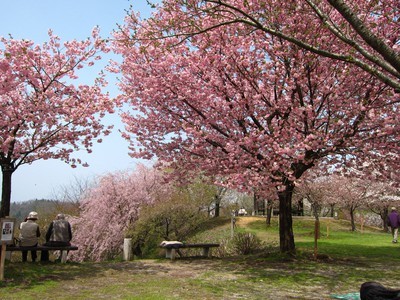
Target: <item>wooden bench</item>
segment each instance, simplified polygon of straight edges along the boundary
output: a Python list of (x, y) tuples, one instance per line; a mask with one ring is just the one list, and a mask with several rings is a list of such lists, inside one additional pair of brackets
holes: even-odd
[(60, 255), (62, 264), (63, 263), (65, 263), (67, 259), (67, 252), (70, 251), (78, 250), (78, 247), (73, 245), (69, 246), (46, 246), (42, 245), (32, 246), (23, 246), (7, 245), (6, 250), (11, 252), (16, 251), (30, 251), (34, 250), (39, 251), (53, 251), (57, 250), (61, 251), (61, 255)]
[(164, 244), (166, 245), (161, 244), (160, 247), (166, 249), (166, 258), (171, 258), (169, 259), (174, 260), (176, 256), (176, 252), (177, 253), (181, 256), (183, 256), (181, 252), (178, 250), (185, 248), (201, 248), (202, 250), (202, 256), (205, 257), (209, 257), (210, 252), (210, 248), (217, 247), (221, 245), (217, 243), (186, 243), (176, 244), (172, 243), (170, 244)]

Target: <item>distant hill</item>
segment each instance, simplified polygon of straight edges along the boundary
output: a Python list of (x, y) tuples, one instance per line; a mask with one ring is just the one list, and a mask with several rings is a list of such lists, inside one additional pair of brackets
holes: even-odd
[(70, 214), (70, 210), (77, 211), (78, 203), (70, 202), (65, 202), (54, 200), (50, 200), (42, 199), (38, 200), (32, 200), (21, 202), (12, 202), (10, 209), (10, 217), (16, 218), (16, 221), (19, 222), (23, 221), (25, 217), (30, 213), (28, 212), (34, 211), (38, 212), (39, 216), (47, 216), (54, 215), (60, 212), (66, 213)]

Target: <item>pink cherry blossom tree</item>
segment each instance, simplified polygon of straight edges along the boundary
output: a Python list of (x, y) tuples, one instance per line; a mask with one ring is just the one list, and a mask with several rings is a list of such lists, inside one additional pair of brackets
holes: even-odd
[[(142, 22), (133, 14), (126, 19), (126, 23), (116, 35), (115, 51), (123, 56), (123, 63), (112, 67), (123, 74), (121, 82), (122, 98), (130, 104), (133, 112), (122, 115), (127, 129), (125, 137), (131, 141), (132, 156), (149, 159), (156, 157), (173, 168), (181, 178), (197, 174), (199, 169), (207, 175), (221, 177), (221, 184), (239, 189), (256, 189), (260, 195), (274, 187), (277, 191), (279, 200), (280, 248), (282, 252), (295, 251), (291, 214), (292, 196), (295, 183), (306, 171), (317, 166), (322, 170), (338, 165), (358, 166), (368, 158), (376, 165), (383, 163), (387, 166), (395, 166), (399, 155), (397, 121), (398, 100), (392, 89), (374, 76), (340, 60), (336, 61), (307, 52), (278, 37), (267, 35), (242, 21), (230, 26), (213, 26), (215, 16), (198, 18), (179, 6), (171, 7), (179, 1), (166, 1), (154, 17)], [(186, 35), (187, 29), (208, 28), (200, 34)], [(315, 31), (324, 40), (329, 38), (319, 31)], [(222, 16), (217, 21), (224, 22)], [(397, 169), (389, 167), (389, 172)], [(340, 45), (331, 45), (339, 49)]]
[(9, 215), (11, 191), (11, 180), (13, 172), (22, 164), (29, 164), (40, 159), (60, 159), (74, 167), (78, 164), (87, 165), (79, 159), (73, 157), (72, 153), (77, 150), (84, 149), (90, 153), (94, 141), (101, 141), (100, 136), (108, 134), (111, 128), (107, 128), (100, 122), (106, 113), (112, 113), (115, 105), (102, 90), (106, 83), (104, 75), (100, 74), (94, 81), (93, 85), (78, 84), (78, 70), (91, 67), (95, 62), (101, 59), (99, 53), (109, 51), (105, 41), (101, 39), (97, 28), (92, 31), (91, 37), (83, 41), (70, 41), (62, 44), (59, 37), (49, 31), (49, 41), (41, 45), (35, 45), (33, 41), (1, 38), (0, 57), (0, 108), (2, 116), (0, 122), (0, 162), (3, 178), (0, 217)]
[[(397, 0), (392, 0), (373, 2), (365, 0), (356, 1), (344, 0), (329, 0), (325, 1), (307, 0), (290, 0), (286, 1), (270, 0), (263, 1), (253, 0), (234, 0), (230, 1), (220, 0), (168, 0), (163, 2), (158, 14), (151, 20), (147, 38), (157, 38), (169, 36), (177, 36), (182, 41), (191, 37), (211, 31), (220, 26), (236, 26), (241, 23), (267, 35), (282, 39), (296, 46), (324, 57), (334, 60), (342, 61), (358, 67), (360, 72), (367, 72), (393, 88), (396, 92), (400, 92), (400, 30), (398, 24), (398, 18), (400, 10)], [(162, 20), (169, 20), (168, 24)]]
[(97, 184), (83, 195), (80, 202), (81, 210), (80, 217), (72, 222), (74, 230), (72, 243), (78, 246), (79, 250), (72, 255), (72, 259), (80, 261), (87, 260), (100, 261), (106, 259), (112, 258), (121, 253), (121, 249), (124, 239), (126, 230), (138, 219), (141, 207), (160, 201), (168, 197), (170, 190), (169, 185), (165, 184), (161, 173), (154, 169), (148, 168), (143, 165), (138, 165), (135, 171), (131, 172), (118, 172), (105, 175), (99, 179)]
[(390, 207), (397, 207), (400, 203), (400, 196), (398, 193), (398, 184), (389, 181), (385, 182), (368, 182), (368, 181), (364, 183), (369, 186), (371, 192), (371, 196), (367, 203), (367, 207), (374, 213), (380, 216), (382, 223), (382, 227), (385, 232), (388, 232), (387, 219), (389, 212)]
[(350, 218), (351, 228), (352, 232), (356, 230), (355, 214), (356, 210), (362, 208), (366, 208), (368, 203), (373, 199), (375, 195), (375, 191), (374, 186), (368, 181), (362, 180), (358, 178), (353, 178), (334, 175), (330, 177), (328, 185), (327, 183), (328, 188), (325, 193), (324, 198), (326, 202), (335, 202), (339, 208), (347, 212)]

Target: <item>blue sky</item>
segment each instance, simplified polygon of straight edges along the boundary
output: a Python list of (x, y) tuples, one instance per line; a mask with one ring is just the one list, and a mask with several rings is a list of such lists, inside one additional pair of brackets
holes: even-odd
[[(127, 11), (131, 5), (135, 11), (140, 11), (142, 17), (147, 17), (151, 13), (146, 0), (38, 0), (18, 0), (8, 1), (0, 0), (2, 13), (0, 20), (0, 36), (7, 37), (11, 34), (16, 39), (28, 39), (40, 43), (47, 41), (47, 33), (50, 29), (64, 41), (74, 39), (82, 40), (89, 36), (93, 28), (98, 25), (102, 36), (108, 37), (117, 24), (122, 24)], [(37, 161), (30, 165), (23, 165), (18, 168), (13, 175), (12, 195), (12, 202), (46, 198), (52, 198), (62, 186), (67, 186), (76, 180), (89, 178), (118, 170), (132, 169), (138, 161), (134, 160), (128, 156), (128, 143), (122, 139), (117, 131), (123, 127), (117, 115), (107, 118), (107, 122), (115, 124), (116, 128), (111, 136), (105, 137), (103, 143), (95, 145), (92, 154), (88, 155), (84, 153), (78, 157), (89, 163), (90, 167), (86, 168), (80, 167), (74, 169), (63, 162), (55, 160)], [(85, 83), (89, 83), (93, 80), (95, 75), (83, 74), (81, 78)], [(113, 97), (119, 92), (112, 83), (108, 90)]]

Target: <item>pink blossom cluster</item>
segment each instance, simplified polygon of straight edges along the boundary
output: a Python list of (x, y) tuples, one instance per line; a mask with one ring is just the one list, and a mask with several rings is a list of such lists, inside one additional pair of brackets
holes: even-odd
[(71, 158), (71, 154), (76, 150), (83, 148), (90, 152), (94, 141), (98, 136), (109, 133), (111, 128), (107, 128), (101, 123), (101, 119), (108, 113), (112, 113), (115, 105), (102, 90), (107, 83), (102, 73), (94, 81), (92, 85), (79, 84), (77, 70), (84, 68), (88, 68), (101, 58), (100, 54), (109, 51), (108, 46), (100, 36), (96, 27), (91, 37), (83, 41), (69, 41), (61, 44), (60, 38), (49, 31), (49, 41), (40, 46), (29, 40), (18, 40), (1, 38), (0, 57), (0, 108), (2, 117), (0, 121), (0, 164), (11, 164), (15, 170), (19, 165), (37, 160), (54, 158), (63, 160), (73, 166), (82, 162), (80, 160)]
[[(123, 63), (112, 66), (123, 75), (121, 83), (122, 97), (133, 110), (123, 115), (127, 130), (125, 137), (131, 142), (132, 156), (149, 159), (155, 157), (184, 171), (185, 177), (191, 171), (200, 169), (210, 175), (218, 174), (234, 186), (264, 189), (269, 184), (284, 190), (307, 170), (318, 165), (322, 171), (330, 167), (342, 165), (357, 167), (366, 161), (372, 162), (368, 171), (383, 165), (380, 174), (397, 172), (396, 167), (399, 157), (399, 125), (397, 121), (399, 97), (391, 87), (375, 76), (344, 60), (322, 56), (305, 50), (256, 26), (256, 20), (269, 24), (274, 23), (280, 31), (290, 33), (299, 39), (312, 41), (314, 47), (342, 55), (352, 50), (350, 46), (337, 37), (315, 18), (315, 9), (306, 3), (314, 1), (231, 1), (227, 3), (219, 1), (184, 1), (170, 0), (163, 3), (151, 19), (141, 21), (134, 16), (127, 18), (125, 26), (116, 34), (115, 51), (123, 56)], [(390, 8), (395, 4), (391, 0), (379, 7), (370, 7), (367, 1), (359, 1), (352, 8), (366, 14), (363, 19), (369, 24), (374, 22), (373, 32), (383, 34), (392, 48), (398, 28), (390, 21)], [(320, 9), (329, 14), (329, 24), (338, 24), (344, 36), (353, 37), (364, 47), (370, 47), (357, 37), (342, 15), (321, 2)], [(382, 9), (382, 16), (370, 16), (375, 9)], [(366, 60), (356, 53), (353, 59)], [(243, 18), (254, 21), (250, 25)], [(385, 28), (382, 33), (376, 28)]]
[(72, 254), (72, 259), (79, 261), (89, 260), (98, 261), (114, 258), (121, 253), (125, 235), (128, 228), (133, 225), (138, 218), (140, 214), (141, 207), (152, 204), (157, 201), (161, 201), (167, 197), (170, 192), (170, 186), (165, 183), (160, 172), (152, 168), (148, 168), (143, 165), (138, 165), (134, 171), (117, 172), (108, 174), (99, 178), (97, 184), (84, 195), (80, 202), (81, 212), (79, 218), (72, 222), (73, 228), (73, 238), (72, 243), (78, 246), (79, 250)]

